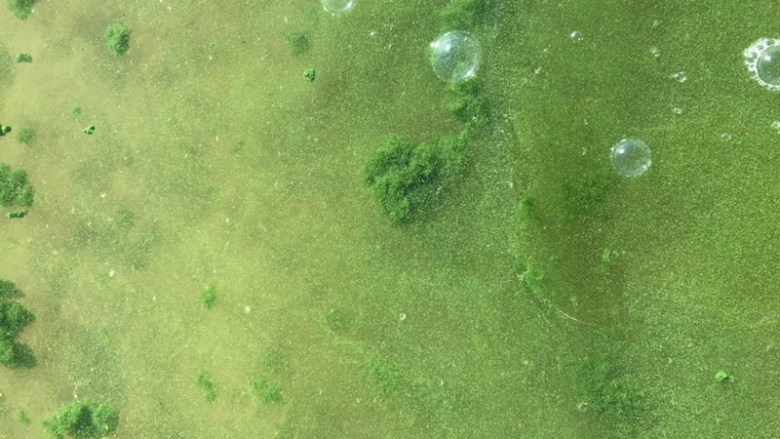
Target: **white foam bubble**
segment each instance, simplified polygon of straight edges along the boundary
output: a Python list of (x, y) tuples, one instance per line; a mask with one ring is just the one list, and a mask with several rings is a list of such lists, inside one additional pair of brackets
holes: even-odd
[(780, 91), (780, 39), (761, 38), (755, 42), (743, 52), (744, 62), (751, 77), (763, 87), (772, 91)]

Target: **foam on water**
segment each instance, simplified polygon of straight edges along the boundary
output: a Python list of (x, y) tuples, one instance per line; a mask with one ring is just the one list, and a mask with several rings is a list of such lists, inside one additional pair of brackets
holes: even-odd
[(758, 40), (749, 47), (743, 51), (745, 64), (751, 77), (763, 87), (772, 91), (780, 91), (780, 39), (775, 39), (763, 38)]

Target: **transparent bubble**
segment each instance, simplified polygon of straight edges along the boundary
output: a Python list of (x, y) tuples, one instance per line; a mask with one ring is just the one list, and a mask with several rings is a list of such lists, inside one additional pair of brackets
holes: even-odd
[(577, 31), (573, 31), (570, 35), (570, 37), (574, 43), (578, 43), (582, 42), (584, 38), (581, 32)]
[(346, 13), (352, 9), (355, 0), (321, 0), (322, 5), (325, 10), (326, 11), (334, 15), (342, 15)]
[(451, 31), (440, 36), (430, 44), (429, 59), (434, 71), (439, 78), (450, 83), (464, 83), (475, 76), (480, 63), (481, 51), (478, 41), (466, 31)]
[(756, 65), (758, 76), (766, 82), (775, 85), (780, 84), (780, 46), (774, 46), (767, 49), (757, 60)]
[(643, 174), (647, 171), (651, 164), (650, 150), (646, 143), (638, 139), (628, 138), (621, 140), (612, 147), (610, 155), (613, 166), (619, 174), (625, 177), (637, 177)]
[(730, 142), (732, 139), (733, 141), (733, 136), (731, 133), (727, 132), (723, 132), (720, 136), (721, 140), (724, 142)]
[(780, 39), (769, 39), (763, 38), (758, 40), (749, 47), (743, 52), (744, 60), (746, 66), (751, 77), (762, 86), (773, 91), (780, 91)]

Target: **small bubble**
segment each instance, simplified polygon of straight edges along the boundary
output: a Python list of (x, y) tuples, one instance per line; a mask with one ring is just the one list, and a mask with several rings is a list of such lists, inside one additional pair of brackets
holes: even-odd
[(734, 139), (732, 134), (727, 132), (723, 132), (720, 136), (721, 140), (724, 142), (729, 142)]
[(570, 35), (570, 37), (574, 43), (578, 43), (582, 42), (584, 38), (581, 32), (577, 31), (573, 31)]
[(780, 121), (776, 120), (772, 122), (771, 127), (779, 132), (777, 133), (780, 134)]
[(479, 43), (472, 35), (464, 31), (452, 31), (441, 35), (430, 44), (429, 59), (434, 71), (439, 78), (450, 83), (459, 84), (474, 78), (479, 67), (481, 55), (481, 51)]
[(685, 112), (684, 111), (682, 108), (678, 107), (674, 107), (672, 110), (673, 113), (677, 115), (681, 115)]
[(399, 321), (404, 321), (407, 317), (405, 313), (400, 313), (399, 316)]
[(352, 9), (354, 0), (321, 0), (321, 4), (325, 10), (333, 15), (342, 15), (347, 13)]
[(652, 56), (653, 55), (654, 58), (659, 58), (660, 56), (660, 49), (657, 47), (654, 46), (650, 48), (650, 52)]
[(683, 71), (678, 71), (680, 72), (672, 73), (671, 78), (680, 83), (683, 83), (687, 81), (687, 77)]
[(627, 138), (621, 140), (611, 148), (610, 155), (613, 166), (618, 173), (625, 177), (631, 178), (640, 176), (646, 172), (651, 164), (651, 157), (650, 150), (647, 144), (641, 140), (633, 138)]

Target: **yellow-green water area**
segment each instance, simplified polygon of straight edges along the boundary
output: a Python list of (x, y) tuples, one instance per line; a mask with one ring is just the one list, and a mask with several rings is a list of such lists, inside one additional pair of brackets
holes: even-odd
[[(38, 360), (34, 368), (0, 368), (0, 438), (43, 438), (42, 422), (73, 400), (112, 404), (120, 413), (115, 438), (659, 438), (663, 437), (770, 438), (778, 435), (780, 303), (776, 287), (778, 133), (773, 127), (779, 97), (753, 83), (742, 64), (742, 50), (760, 37), (773, 37), (772, 3), (577, 1), (493, 1), (471, 30), (483, 45), (483, 59), (477, 78), (491, 115), (488, 127), (470, 140), (473, 156), (464, 173), (414, 223), (397, 226), (384, 217), (364, 181), (364, 165), (375, 143), (393, 132), (418, 142), (463, 128), (445, 108), (447, 91), (426, 60), (426, 47), (440, 32), (439, 12), (449, 1), (358, 1), (345, 16), (330, 16), (317, 0), (213, 2), (207, 1), (39, 1), (26, 21), (0, 10), (0, 123), (36, 130), (29, 144), (19, 143), (15, 132), (0, 138), (0, 162), (26, 170), (36, 198), (26, 218), (0, 221), (0, 274), (26, 293), (19, 301), (38, 318), (18, 336)], [(612, 173), (609, 146), (628, 135), (643, 139), (652, 149), (653, 164), (645, 175), (628, 181)], [(128, 52), (118, 57), (107, 49), (103, 32), (116, 21), (132, 30)], [(570, 198), (591, 181), (608, 181), (588, 211), (572, 210)], [(296, 55), (289, 39), (305, 32), (310, 46)], [(31, 54), (33, 63), (15, 63), (18, 53)], [(317, 69), (313, 83), (302, 78), (307, 68)], [(715, 380), (722, 369), (734, 380)]]

